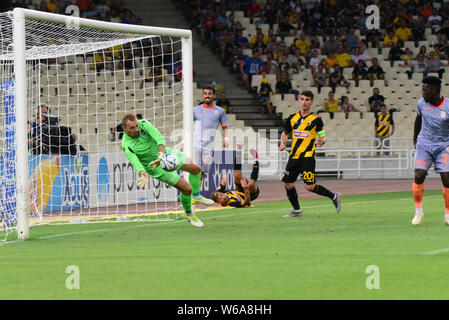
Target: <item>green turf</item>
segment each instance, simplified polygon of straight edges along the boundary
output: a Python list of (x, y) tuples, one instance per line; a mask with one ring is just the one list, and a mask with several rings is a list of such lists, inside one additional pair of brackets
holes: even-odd
[[(289, 202), (255, 203), (253, 208), (212, 211), (199, 213), (205, 224), (204, 228), (196, 229), (184, 221), (157, 223), (113, 223), (32, 227), (30, 240), (22, 242), (5, 242), (0, 248), (0, 299), (449, 299), (449, 278), (445, 276), (449, 266), (449, 227), (443, 224), (444, 203), (441, 191), (426, 190), (424, 201), (425, 219), (420, 227), (411, 226), (414, 208), (411, 192), (404, 192), (347, 196), (343, 197), (343, 211), (337, 216), (329, 198), (300, 200), (305, 215), (300, 218), (282, 218), (290, 209)], [(66, 268), (70, 265), (77, 265), (80, 271), (80, 290), (66, 289)], [(365, 269), (371, 265), (378, 265), (380, 273), (380, 289), (367, 289), (365, 284), (368, 276)]]

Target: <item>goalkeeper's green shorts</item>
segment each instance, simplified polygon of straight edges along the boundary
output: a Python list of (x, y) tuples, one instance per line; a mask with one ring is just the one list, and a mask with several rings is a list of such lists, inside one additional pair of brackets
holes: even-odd
[(166, 147), (165, 150), (166, 153), (172, 153), (176, 155), (178, 159), (178, 165), (176, 170), (170, 172), (163, 170), (160, 165), (154, 171), (150, 167), (146, 167), (146, 170), (150, 176), (158, 180), (171, 186), (173, 186), (177, 184), (180, 178), (180, 176), (177, 171), (183, 166), (187, 159), (187, 156), (180, 151), (171, 149)]

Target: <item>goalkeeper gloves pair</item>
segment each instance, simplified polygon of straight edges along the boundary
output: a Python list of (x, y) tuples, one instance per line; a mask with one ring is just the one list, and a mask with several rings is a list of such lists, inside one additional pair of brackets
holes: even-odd
[[(137, 180), (137, 184), (140, 189), (146, 189), (148, 188), (149, 178), (147, 172), (144, 170), (143, 170), (139, 172), (139, 177)], [(157, 168), (160, 164), (161, 159), (164, 157), (164, 153), (163, 152), (159, 152), (157, 159), (151, 162), (151, 163), (147, 166), (152, 167), (153, 170), (157, 169)]]

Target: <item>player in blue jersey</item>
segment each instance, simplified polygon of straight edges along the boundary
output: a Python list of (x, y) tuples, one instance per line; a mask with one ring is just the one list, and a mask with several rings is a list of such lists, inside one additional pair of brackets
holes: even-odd
[(425, 77), (422, 82), (422, 98), (418, 101), (417, 114), (415, 122), (413, 139), (416, 150), (414, 162), (415, 170), (415, 176), (413, 186), (413, 192), (415, 204), (415, 215), (412, 221), (412, 225), (419, 225), (422, 221), (424, 215), (422, 207), (422, 200), (424, 189), (424, 182), (429, 169), (433, 163), (435, 172), (440, 174), (443, 186), (443, 194), (445, 201), (445, 210), (444, 223), (449, 226), (449, 102), (446, 97), (440, 95), (441, 87), (441, 80), (437, 77)]

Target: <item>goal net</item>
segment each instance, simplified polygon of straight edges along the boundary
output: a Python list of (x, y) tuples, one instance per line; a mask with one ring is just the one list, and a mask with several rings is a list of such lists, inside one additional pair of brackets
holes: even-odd
[(190, 31), (109, 23), (15, 8), (14, 12), (0, 13), (0, 94), (2, 107), (0, 111), (0, 171), (1, 175), (0, 200), (0, 218), (3, 231), (13, 230), (20, 223), (21, 209), (27, 217), (23, 224), (66, 223), (97, 221), (164, 220), (172, 218), (167, 213), (176, 213), (181, 210), (176, 189), (152, 179), (148, 190), (138, 189), (136, 173), (121, 149), (121, 118), (129, 112), (149, 121), (164, 135), (167, 146), (177, 149), (184, 147), (184, 152), (191, 155), (191, 129), (192, 89), (191, 44)]

